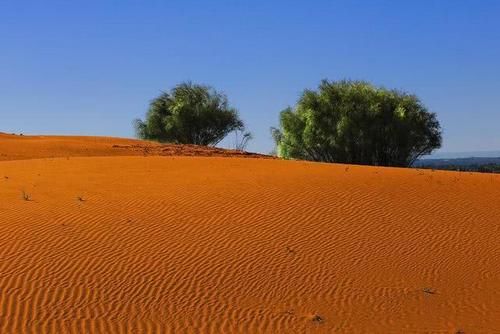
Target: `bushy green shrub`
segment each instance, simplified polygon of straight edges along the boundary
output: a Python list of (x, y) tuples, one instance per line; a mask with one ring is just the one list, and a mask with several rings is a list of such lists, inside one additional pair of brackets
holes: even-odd
[(376, 87), (366, 82), (358, 81), (342, 81), (332, 82), (323, 80), (317, 91), (305, 90), (295, 108), (288, 108), (280, 113), (280, 129), (271, 129), (277, 145), (278, 155), (282, 157), (319, 161), (388, 166), (410, 166), (418, 157), (430, 153), (441, 145), (441, 129), (435, 114), (428, 111), (417, 97), (403, 92)]
[(183, 144), (214, 145), (218, 143), (232, 131), (244, 129), (244, 124), (240, 119), (236, 109), (229, 106), (226, 96), (217, 92), (212, 87), (188, 83), (181, 83), (170, 91), (163, 93), (152, 101), (144, 121), (139, 119), (135, 120), (135, 127), (137, 136), (142, 139), (152, 140), (163, 142)]

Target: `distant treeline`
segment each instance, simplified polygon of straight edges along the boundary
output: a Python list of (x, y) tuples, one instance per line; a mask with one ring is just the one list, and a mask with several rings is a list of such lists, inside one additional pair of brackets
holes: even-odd
[(500, 158), (460, 158), (456, 159), (425, 159), (417, 161), (414, 165), (414, 167), (421, 168), (443, 170), (466, 171), (478, 172), (487, 173), (500, 173)]
[(499, 173), (500, 175), (500, 164), (489, 164), (485, 165), (472, 165), (468, 166), (450, 165), (444, 165), (436, 167), (428, 166), (422, 166), (418, 168), (427, 169), (445, 170), (462, 171), (479, 172), (484, 173)]

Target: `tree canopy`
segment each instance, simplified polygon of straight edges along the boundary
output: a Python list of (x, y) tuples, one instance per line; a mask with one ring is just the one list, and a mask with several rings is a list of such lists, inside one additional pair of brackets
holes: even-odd
[(151, 102), (144, 121), (139, 119), (135, 120), (135, 127), (137, 136), (142, 139), (181, 144), (216, 145), (232, 131), (244, 129), (244, 125), (235, 108), (230, 107), (226, 96), (207, 86), (189, 83), (180, 83), (169, 92), (164, 92)]
[(282, 157), (319, 161), (388, 166), (410, 166), (415, 160), (441, 146), (441, 129), (435, 113), (430, 113), (416, 96), (404, 92), (376, 87), (366, 82), (345, 80), (335, 82), (323, 80), (317, 91), (305, 90), (295, 107), (283, 110), (280, 115), (280, 129), (271, 129), (277, 145), (278, 155)]

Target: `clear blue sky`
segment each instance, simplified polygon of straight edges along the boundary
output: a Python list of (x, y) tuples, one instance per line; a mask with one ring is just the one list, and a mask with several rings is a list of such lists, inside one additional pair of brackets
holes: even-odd
[(295, 103), (303, 88), (315, 88), (321, 79), (363, 79), (390, 88), (397, 88), (416, 93), (432, 111), (437, 112), (444, 131), (443, 151), (500, 150), (500, 1), (421, 1), (259, 1), (129, 1), (125, 0), (47, 1), (0, 0), (0, 131), (39, 134), (82, 134), (133, 137), (132, 119), (143, 116), (151, 99), (183, 80), (209, 84), (226, 93), (256, 137), (248, 149), (267, 153), (274, 147), (268, 128), (277, 125), (279, 111)]

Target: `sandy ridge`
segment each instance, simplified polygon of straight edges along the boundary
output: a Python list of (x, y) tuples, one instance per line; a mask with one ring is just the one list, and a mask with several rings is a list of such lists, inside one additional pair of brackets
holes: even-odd
[(108, 137), (76, 136), (37, 136), (17, 135), (0, 133), (0, 161), (17, 160), (25, 160), (42, 158), (73, 157), (96, 156), (206, 156), (233, 157), (274, 158), (270, 156), (254, 153), (242, 151), (194, 145), (184, 145), (160, 144), (155, 142), (132, 139)]

